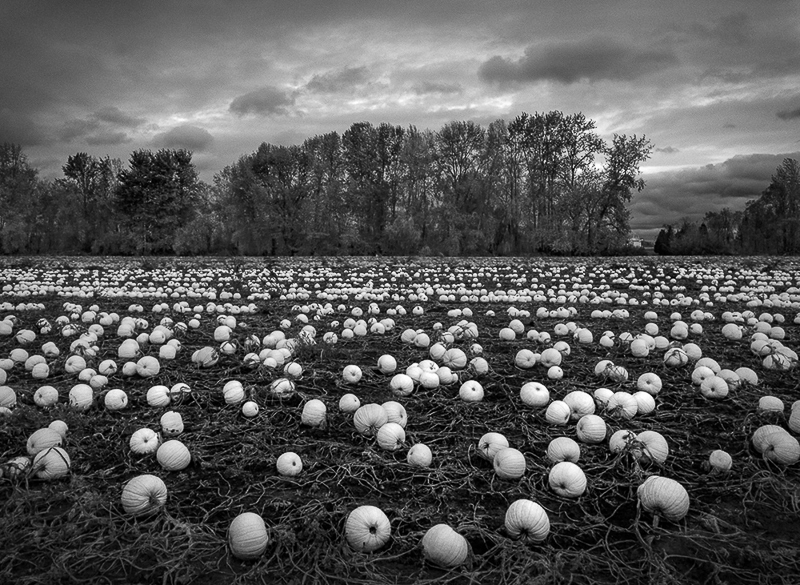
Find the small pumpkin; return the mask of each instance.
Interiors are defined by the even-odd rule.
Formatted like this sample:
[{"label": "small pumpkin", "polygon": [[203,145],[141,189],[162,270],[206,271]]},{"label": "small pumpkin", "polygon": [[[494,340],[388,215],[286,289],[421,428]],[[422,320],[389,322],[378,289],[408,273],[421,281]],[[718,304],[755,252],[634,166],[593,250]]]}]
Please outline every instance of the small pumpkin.
[{"label": "small pumpkin", "polygon": [[494,432],[490,432],[483,435],[478,442],[478,454],[489,461],[493,461],[496,454],[501,449],[509,447],[508,439],[502,434]]},{"label": "small pumpkin", "polygon": [[414,467],[418,467],[425,468],[430,466],[432,461],[432,453],[430,448],[423,443],[415,443],[409,450],[407,454],[407,462]]},{"label": "small pumpkin", "polygon": [[351,393],[347,393],[340,398],[339,403],[339,410],[344,413],[351,414],[355,412],[361,405],[360,400],[355,394]]},{"label": "small pumpkin", "polygon": [[[593,414],[586,414],[579,419],[576,425],[576,432],[579,440],[585,443],[596,444],[603,442],[607,433],[607,427],[605,422],[600,416]],[[593,399],[590,396],[589,398],[594,405]]]},{"label": "small pumpkin", "polygon": [[163,480],[152,474],[142,474],[131,479],[124,485],[121,496],[121,502],[125,512],[134,516],[144,516],[155,512],[165,505],[167,498],[167,488]]},{"label": "small pumpkin", "polygon": [[580,458],[580,446],[576,441],[569,437],[562,437],[553,438],[547,446],[546,455],[549,460],[554,463],[558,463],[562,461],[570,461],[576,464]]},{"label": "small pumpkin", "polygon": [[240,514],[230,523],[228,531],[228,543],[233,556],[242,560],[253,560],[259,557],[265,552],[270,541],[264,520],[260,515],[250,512],[245,512]]},{"label": "small pumpkin", "polygon": [[465,402],[479,402],[483,400],[484,396],[484,387],[476,380],[466,380],[461,386],[459,390],[459,397]]},{"label": "small pumpkin", "polygon": [[345,537],[350,547],[359,552],[371,552],[379,549],[387,543],[391,535],[391,524],[385,513],[378,507],[370,505],[362,505],[351,511],[348,516],[345,525]]},{"label": "small pumpkin", "polygon": [[104,398],[104,404],[107,410],[112,411],[117,411],[122,410],[127,407],[128,401],[127,394],[121,389],[111,389],[106,394]]},{"label": "small pumpkin", "polygon": [[504,522],[507,533],[513,538],[519,538],[533,542],[543,542],[549,534],[550,528],[549,516],[541,505],[529,499],[520,499],[513,502],[508,508],[505,515]]},{"label": "small pumpkin", "polygon": [[276,462],[276,467],[279,474],[283,476],[291,477],[301,474],[303,467],[303,461],[297,453],[289,451],[284,453],[279,456]]},{"label": "small pumpkin", "polygon": [[721,474],[727,473],[731,470],[733,462],[731,455],[723,450],[718,449],[711,452],[708,462],[711,472]]},{"label": "small pumpkin", "polygon": [[446,524],[436,524],[427,530],[422,539],[423,556],[429,561],[435,564],[446,568],[460,566],[466,562],[469,551],[469,546],[466,539]]},{"label": "small pumpkin", "polygon": [[550,400],[549,390],[542,384],[538,382],[527,382],[520,388],[520,397],[523,403],[534,408],[541,408],[546,406]]},{"label": "small pumpkin", "polygon": [[173,436],[181,434],[184,429],[184,425],[182,417],[180,413],[176,411],[167,411],[161,416],[160,421],[163,434],[167,436]]},{"label": "small pumpkin", "polygon": [[380,404],[371,403],[360,406],[353,415],[353,422],[357,432],[363,435],[375,435],[382,426],[388,422],[388,415],[386,411]]},{"label": "small pumpkin", "polygon": [[51,406],[57,403],[59,398],[58,390],[52,386],[46,385],[37,389],[33,396],[34,402],[37,406],[44,408]]},{"label": "small pumpkin", "polygon": [[69,403],[71,407],[81,411],[86,411],[91,407],[94,397],[94,393],[92,387],[87,384],[80,383],[72,387],[69,392]]},{"label": "small pumpkin", "polygon": [[663,435],[657,431],[645,430],[636,435],[631,452],[636,459],[646,462],[651,461],[659,465],[664,464],[669,454],[669,447],[667,442]]},{"label": "small pumpkin", "polygon": [[776,425],[763,425],[754,432],[752,438],[753,445],[758,452],[762,454],[764,458],[771,460],[782,465],[791,465],[800,460],[800,445],[797,439],[787,431],[781,427]]},{"label": "small pumpkin", "polygon": [[161,443],[160,438],[156,432],[149,428],[145,427],[139,429],[133,433],[129,441],[129,445],[132,452],[141,455],[153,453],[157,451]]},{"label": "small pumpkin", "polygon": [[49,448],[63,445],[63,436],[56,431],[48,427],[41,428],[31,434],[27,440],[26,449],[29,455],[33,456],[44,450]]},{"label": "small pumpkin", "polygon": [[545,419],[550,424],[563,426],[569,422],[572,412],[570,406],[562,400],[553,400],[548,406],[545,412]]},{"label": "small pumpkin", "polygon": [[311,399],[304,404],[301,415],[301,422],[305,425],[318,428],[324,428],[326,421],[326,413],[327,411],[325,403],[319,399]]},{"label": "small pumpkin", "polygon": [[387,422],[379,428],[376,434],[376,439],[380,447],[389,451],[394,451],[402,447],[405,440],[405,432],[402,426],[397,423],[391,422]]}]

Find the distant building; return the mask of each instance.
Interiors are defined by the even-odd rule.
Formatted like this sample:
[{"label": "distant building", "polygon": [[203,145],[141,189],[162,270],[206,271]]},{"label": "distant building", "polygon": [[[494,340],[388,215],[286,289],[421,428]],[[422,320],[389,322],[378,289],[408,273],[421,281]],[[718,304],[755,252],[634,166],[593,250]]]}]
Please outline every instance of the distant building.
[{"label": "distant building", "polygon": [[640,237],[636,235],[631,235],[628,240],[627,244],[631,247],[637,248],[641,248],[643,245],[643,239]]}]

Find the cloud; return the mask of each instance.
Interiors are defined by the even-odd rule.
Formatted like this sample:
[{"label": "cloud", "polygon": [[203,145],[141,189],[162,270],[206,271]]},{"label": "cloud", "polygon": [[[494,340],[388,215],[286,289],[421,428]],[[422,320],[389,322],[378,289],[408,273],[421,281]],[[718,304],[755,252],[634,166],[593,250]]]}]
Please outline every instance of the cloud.
[{"label": "cloud", "polygon": [[122,112],[118,107],[112,106],[107,106],[96,111],[91,115],[91,119],[121,127],[135,128],[143,124],[147,120],[137,117]]},{"label": "cloud", "polygon": [[777,117],[783,120],[789,120],[793,119],[800,118],[800,107],[789,110],[785,110],[777,112]]},{"label": "cloud", "polygon": [[436,82],[430,81],[424,81],[414,86],[413,89],[414,93],[421,95],[433,94],[446,95],[450,95],[463,93],[463,87],[457,83]]},{"label": "cloud", "polygon": [[352,91],[368,82],[369,80],[369,72],[366,66],[354,67],[347,66],[342,69],[328,72],[323,74],[315,74],[306,85],[306,89],[314,93],[339,93]]},{"label": "cloud", "polygon": [[584,80],[592,81],[607,80],[633,80],[654,71],[673,66],[678,63],[677,57],[670,51],[651,49],[642,49],[607,37],[595,37],[584,40],[570,41],[556,41],[528,47],[523,57],[515,61],[497,55],[481,64],[478,72],[480,78],[486,82],[509,83],[519,82],[526,83],[547,80],[568,84]]},{"label": "cloud", "polygon": [[760,154],[738,155],[717,164],[710,164],[694,168],[654,173],[646,176],[646,189],[634,197],[630,207],[632,228],[636,230],[653,229],[665,224],[678,224],[684,216],[693,221],[700,221],[708,211],[719,211],[726,207],[736,210],[743,210],[747,201],[758,198],[769,185],[772,176],[785,158],[800,159],[800,152],[784,154]]},{"label": "cloud", "polygon": [[41,127],[30,117],[26,114],[11,110],[7,108],[0,108],[0,142],[6,142],[16,144],[23,147],[35,146],[45,142],[45,134]]},{"label": "cloud", "polygon": [[655,148],[655,151],[658,152],[668,154],[674,154],[679,152],[681,151],[677,148],[670,146],[666,146],[668,147],[659,148]]},{"label": "cloud", "polygon": [[120,145],[131,141],[131,138],[123,131],[104,131],[86,137],[86,143],[93,146],[100,145]]},{"label": "cloud", "polygon": [[229,111],[239,116],[251,114],[260,115],[284,115],[288,113],[288,107],[293,106],[295,100],[293,96],[286,92],[274,87],[264,87],[234,98],[229,107]]},{"label": "cloud", "polygon": [[208,148],[214,140],[213,136],[206,130],[197,126],[187,125],[181,125],[173,128],[168,131],[157,134],[154,138],[154,143],[161,147],[177,149],[185,149],[193,151],[202,151]]}]

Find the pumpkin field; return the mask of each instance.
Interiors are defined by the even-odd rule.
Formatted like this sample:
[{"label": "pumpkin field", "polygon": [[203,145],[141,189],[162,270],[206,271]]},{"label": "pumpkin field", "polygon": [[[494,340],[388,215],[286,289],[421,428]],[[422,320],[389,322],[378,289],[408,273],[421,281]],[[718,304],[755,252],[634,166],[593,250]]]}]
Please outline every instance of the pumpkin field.
[{"label": "pumpkin field", "polygon": [[195,584],[264,583],[797,584],[800,573],[800,386],[796,352],[800,335],[800,261],[783,258],[139,258],[1,258],[0,268],[0,584],[84,583]]}]

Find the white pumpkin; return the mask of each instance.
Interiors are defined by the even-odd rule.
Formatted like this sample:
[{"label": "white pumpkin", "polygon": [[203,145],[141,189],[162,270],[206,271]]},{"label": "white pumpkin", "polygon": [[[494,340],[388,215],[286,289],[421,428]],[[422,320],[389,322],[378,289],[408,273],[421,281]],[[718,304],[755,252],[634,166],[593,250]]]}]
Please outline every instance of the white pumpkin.
[{"label": "white pumpkin", "polygon": [[358,408],[353,416],[353,422],[357,432],[363,435],[375,435],[381,427],[388,422],[388,415],[386,411],[380,404],[372,403],[368,403]]},{"label": "white pumpkin", "polygon": [[253,560],[259,558],[265,551],[269,543],[269,537],[263,518],[258,514],[251,512],[244,512],[235,517],[228,527],[228,543],[233,556],[242,560]]},{"label": "white pumpkin", "polygon": [[594,399],[589,393],[581,390],[572,390],[564,396],[563,400],[571,409],[570,419],[576,421],[585,415],[594,414],[596,406]]},{"label": "white pumpkin", "polygon": [[489,461],[493,461],[496,454],[501,449],[509,447],[508,441],[504,435],[494,432],[488,432],[479,439],[477,446],[478,454]]},{"label": "white pumpkin", "polygon": [[548,483],[551,489],[557,494],[564,497],[572,498],[576,498],[580,496],[585,492],[587,485],[587,479],[582,469],[576,464],[569,461],[563,461],[554,465],[551,469],[548,475]]},{"label": "white pumpkin", "polygon": [[305,425],[318,428],[325,428],[327,409],[325,403],[319,399],[311,399],[304,404],[301,415],[301,422]]},{"label": "white pumpkin", "polygon": [[549,533],[550,527],[549,517],[543,507],[530,499],[520,499],[513,502],[507,509],[504,520],[505,529],[511,538],[518,538],[537,543],[545,540]]},{"label": "white pumpkin", "polygon": [[483,400],[484,396],[484,389],[480,382],[476,380],[466,380],[461,386],[459,390],[459,397],[465,402],[479,402]]},{"label": "white pumpkin", "polygon": [[343,394],[338,403],[340,411],[345,413],[350,414],[354,413],[361,405],[360,400],[356,395],[351,393]]},{"label": "white pumpkin", "polygon": [[188,448],[180,441],[176,439],[172,439],[165,442],[159,446],[156,452],[156,457],[159,464],[167,471],[177,471],[185,469],[191,462],[191,454]]},{"label": "white pumpkin", "polygon": [[60,447],[54,446],[38,452],[34,458],[32,464],[32,471],[39,479],[50,480],[57,479],[65,476],[69,473],[71,466],[70,458],[66,451]]},{"label": "white pumpkin", "polygon": [[667,441],[661,433],[651,430],[645,430],[636,435],[631,452],[636,459],[645,462],[653,462],[659,465],[664,464],[669,454],[669,447]]},{"label": "white pumpkin", "polygon": [[48,427],[38,429],[28,437],[26,447],[28,455],[33,456],[44,450],[49,448],[63,445],[64,437],[55,430]]},{"label": "white pumpkin", "polygon": [[184,426],[182,415],[176,411],[167,411],[160,417],[160,422],[164,436],[174,436],[183,432]]},{"label": "white pumpkin", "polygon": [[107,410],[112,411],[117,411],[125,409],[128,403],[128,398],[126,393],[121,389],[110,389],[105,395],[104,400],[104,404]]},{"label": "white pumpkin", "polygon": [[800,445],[797,439],[787,431],[781,427],[776,425],[763,425],[754,432],[752,438],[753,445],[758,452],[762,454],[764,458],[773,461],[782,465],[791,465],[800,460]]},{"label": "white pumpkin", "polygon": [[586,414],[579,419],[576,425],[576,433],[580,441],[591,444],[597,444],[604,441],[607,433],[607,427],[605,422],[600,416],[593,414]]},{"label": "white pumpkin", "polygon": [[354,384],[358,383],[361,379],[363,374],[361,369],[359,366],[351,364],[347,366],[343,369],[342,376],[345,382],[349,384]]},{"label": "white pumpkin", "polygon": [[393,376],[389,385],[393,393],[398,396],[407,396],[413,393],[414,389],[414,379],[409,375],[405,373],[398,373]]},{"label": "white pumpkin", "polygon": [[243,416],[247,418],[251,418],[256,417],[259,411],[259,407],[257,403],[253,401],[247,401],[242,404],[241,411]]},{"label": "white pumpkin", "polygon": [[380,447],[389,451],[395,451],[402,447],[405,440],[405,432],[402,426],[397,423],[391,422],[387,422],[378,429],[376,435],[376,439]]},{"label": "white pumpkin", "polygon": [[495,473],[502,479],[518,479],[522,477],[526,470],[526,460],[521,451],[511,447],[507,447],[497,451],[493,459],[493,465]]},{"label": "white pumpkin", "polygon": [[129,441],[129,445],[132,452],[141,455],[153,453],[157,451],[161,443],[160,438],[156,432],[149,428],[144,427],[139,429],[133,433]]},{"label": "white pumpkin", "polygon": [[678,482],[670,478],[654,475],[649,477],[637,489],[638,500],[642,507],[649,512],[661,516],[670,521],[677,522],[684,518],[688,511],[690,504],[689,496],[685,488]]},{"label": "white pumpkin", "polygon": [[391,525],[387,516],[380,508],[370,505],[361,505],[349,513],[345,525],[345,537],[350,547],[359,552],[371,552],[379,549],[387,543],[391,535]]},{"label": "white pumpkin", "polygon": [[414,467],[426,468],[430,466],[432,462],[432,451],[425,443],[415,443],[409,450],[407,454],[407,462]]},{"label": "white pumpkin", "polygon": [[427,530],[422,539],[422,546],[425,559],[437,565],[448,568],[460,566],[466,562],[469,552],[469,545],[466,539],[446,524],[436,524]]},{"label": "white pumpkin", "polygon": [[405,429],[407,422],[407,412],[405,408],[401,403],[394,401],[387,401],[381,404],[387,414],[388,422],[396,423]]},{"label": "white pumpkin", "polygon": [[576,441],[569,437],[555,437],[549,443],[546,452],[547,458],[553,463],[558,463],[562,461],[570,461],[576,464],[580,458],[580,446]]},{"label": "white pumpkin", "polygon": [[44,408],[51,406],[58,403],[59,397],[58,390],[52,386],[46,385],[37,389],[33,396],[34,402],[37,406]]},{"label": "white pumpkin", "polygon": [[570,406],[562,400],[553,400],[547,407],[545,414],[546,421],[550,424],[563,426],[569,422],[572,412]]},{"label": "white pumpkin", "polygon": [[297,476],[302,472],[303,466],[302,460],[297,453],[289,451],[284,453],[279,456],[276,462],[276,467],[279,474],[283,476],[290,477]]},{"label": "white pumpkin", "polygon": [[155,407],[166,407],[171,403],[170,390],[166,385],[154,385],[147,390],[146,397],[148,405]]},{"label": "white pumpkin", "polygon": [[527,382],[520,388],[520,397],[523,403],[534,408],[543,408],[549,403],[550,399],[549,391],[546,386],[538,382]]},{"label": "white pumpkin", "polygon": [[79,411],[86,411],[91,407],[94,397],[94,390],[87,384],[77,384],[69,390],[69,405]]},{"label": "white pumpkin", "polygon": [[144,516],[160,510],[166,503],[168,492],[165,483],[157,476],[149,474],[144,474],[131,478],[123,487],[121,497],[122,506],[126,513],[135,516]]},{"label": "white pumpkin", "polygon": [[731,470],[733,462],[731,455],[723,450],[718,449],[711,452],[708,462],[710,469],[713,473],[723,474],[727,473]]}]

